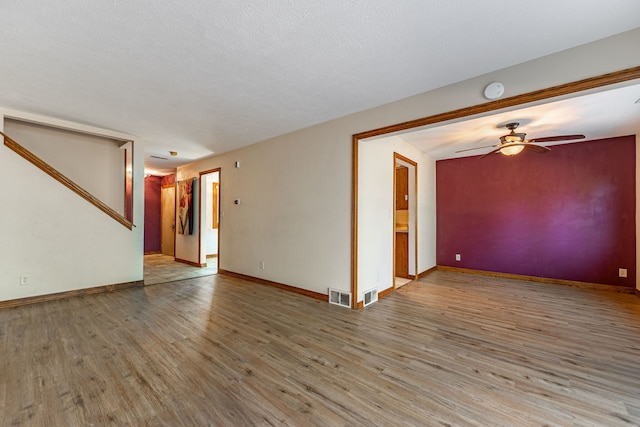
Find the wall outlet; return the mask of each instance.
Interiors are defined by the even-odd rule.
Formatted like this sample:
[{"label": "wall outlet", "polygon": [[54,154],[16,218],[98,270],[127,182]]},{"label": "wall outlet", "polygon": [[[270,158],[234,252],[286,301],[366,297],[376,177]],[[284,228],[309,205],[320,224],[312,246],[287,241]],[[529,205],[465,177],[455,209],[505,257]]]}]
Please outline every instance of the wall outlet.
[{"label": "wall outlet", "polygon": [[457,261],[461,261],[461,254],[456,254],[455,256],[455,260]]},{"label": "wall outlet", "polygon": [[622,278],[627,278],[627,269],[623,268],[619,268],[619,277]]},{"label": "wall outlet", "polygon": [[260,261],[259,264],[260,269],[263,270],[265,269],[265,263],[264,261]]},{"label": "wall outlet", "polygon": [[27,285],[29,284],[29,280],[28,276],[26,276],[22,275],[21,277],[20,275],[20,285]]}]

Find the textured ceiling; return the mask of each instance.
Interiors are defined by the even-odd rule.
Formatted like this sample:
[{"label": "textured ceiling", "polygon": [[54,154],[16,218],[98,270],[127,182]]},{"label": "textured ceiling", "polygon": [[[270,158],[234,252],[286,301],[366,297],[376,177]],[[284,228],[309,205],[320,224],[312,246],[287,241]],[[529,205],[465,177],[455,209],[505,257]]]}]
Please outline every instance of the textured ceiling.
[{"label": "textured ceiling", "polygon": [[409,96],[638,27],[639,0],[519,0],[449,1],[423,0],[335,0],[254,2],[231,0],[140,0],[93,2],[84,0],[2,2],[0,9],[0,106],[42,114],[133,134],[147,141],[147,155],[166,157],[171,149],[180,152],[176,162],[147,160],[150,167],[170,167],[205,156],[226,151]]}]

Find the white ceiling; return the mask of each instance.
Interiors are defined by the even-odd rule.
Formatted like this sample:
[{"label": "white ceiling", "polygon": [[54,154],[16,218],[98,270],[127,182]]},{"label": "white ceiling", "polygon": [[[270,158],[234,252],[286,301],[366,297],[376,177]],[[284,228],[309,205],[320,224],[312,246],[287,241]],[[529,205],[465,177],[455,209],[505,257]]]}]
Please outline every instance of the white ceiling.
[{"label": "white ceiling", "polygon": [[[516,132],[525,132],[528,139],[551,136],[583,134],[586,138],[575,142],[635,134],[640,130],[640,83],[583,95],[578,94],[571,98],[541,104],[524,108],[519,108],[452,123],[445,123],[396,135],[436,160],[481,155],[490,152],[493,148],[487,148],[456,153],[456,151],[499,144],[499,138],[509,132],[503,125],[513,122],[521,123]],[[545,143],[540,145],[551,146],[568,141],[552,143]]]},{"label": "white ceiling", "polygon": [[[311,1],[271,0],[267,2],[228,0],[118,0],[99,2],[80,0],[50,1],[23,0],[3,3],[0,9],[0,106],[88,124],[136,135],[147,142],[147,166],[165,170],[215,153],[219,153],[416,94],[639,27],[640,2],[636,0],[482,0],[471,1],[403,0],[319,0]],[[179,151],[179,157],[165,161],[153,161],[149,155],[168,157],[169,150]]]}]

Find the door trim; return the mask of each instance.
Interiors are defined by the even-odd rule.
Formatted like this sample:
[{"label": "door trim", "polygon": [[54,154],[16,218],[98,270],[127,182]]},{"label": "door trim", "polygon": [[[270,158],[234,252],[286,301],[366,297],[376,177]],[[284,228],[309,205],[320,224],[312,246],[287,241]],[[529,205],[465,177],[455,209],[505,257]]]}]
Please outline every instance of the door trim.
[{"label": "door trim", "polygon": [[411,218],[413,218],[413,231],[414,249],[413,253],[414,265],[414,274],[412,275],[408,273],[406,278],[413,278],[415,281],[418,277],[418,215],[418,163],[394,151],[393,156],[393,202],[394,206],[393,215],[393,250],[392,287],[395,291],[396,287],[395,278],[397,277],[395,268],[396,254],[396,230],[395,232],[396,216],[395,202],[396,196],[396,174],[395,170],[398,160],[408,164],[414,168],[414,181],[413,192],[409,191],[409,202],[413,201],[412,215],[410,214],[409,224],[411,224]]}]

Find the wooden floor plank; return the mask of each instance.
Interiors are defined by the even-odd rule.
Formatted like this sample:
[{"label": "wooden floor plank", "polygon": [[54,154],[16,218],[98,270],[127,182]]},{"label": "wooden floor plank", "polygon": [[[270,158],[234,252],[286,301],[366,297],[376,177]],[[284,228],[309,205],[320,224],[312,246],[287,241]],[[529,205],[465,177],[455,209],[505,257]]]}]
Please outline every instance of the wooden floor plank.
[{"label": "wooden floor plank", "polygon": [[0,424],[24,426],[77,425],[179,425],[382,426],[408,425],[495,426],[640,426],[640,300],[633,295],[602,290],[478,276],[456,272],[436,271],[361,311],[353,311],[281,290],[225,276],[211,276],[0,310]]}]

